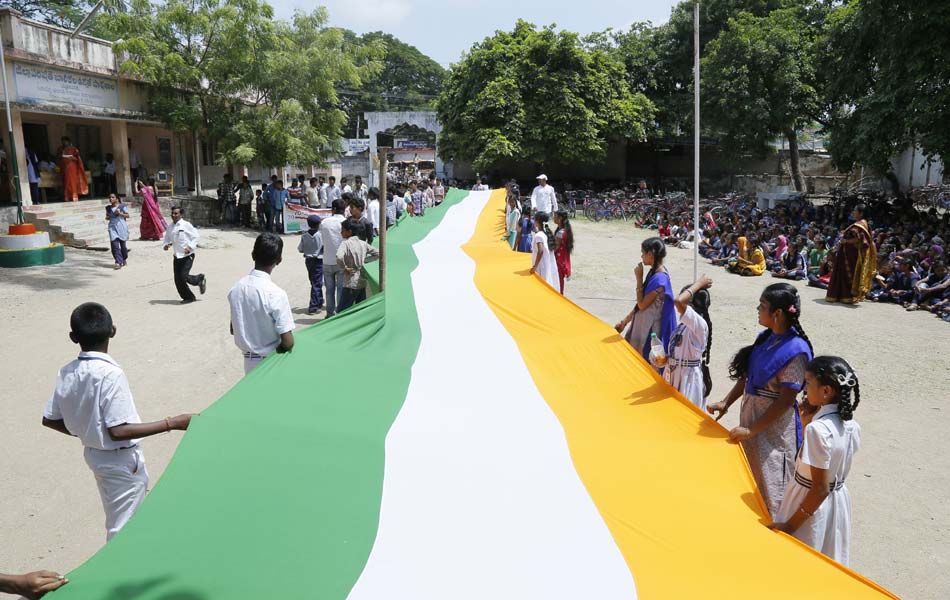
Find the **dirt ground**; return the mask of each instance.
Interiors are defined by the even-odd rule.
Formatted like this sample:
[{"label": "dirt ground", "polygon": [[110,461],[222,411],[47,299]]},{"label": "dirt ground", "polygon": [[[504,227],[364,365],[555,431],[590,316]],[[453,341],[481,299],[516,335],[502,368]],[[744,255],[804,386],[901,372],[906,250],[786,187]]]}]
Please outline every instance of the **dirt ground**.
[{"label": "dirt ground", "polygon": [[[0,572],[14,572],[45,568],[66,572],[82,563],[104,543],[103,514],[92,476],[84,463],[79,442],[40,426],[41,413],[52,389],[58,368],[73,358],[78,350],[67,338],[69,311],[83,301],[100,301],[111,310],[119,331],[109,350],[127,372],[141,417],[149,421],[184,412],[201,412],[242,377],[242,362],[228,332],[227,289],[250,268],[250,251],[255,232],[205,229],[193,272],[208,274],[209,289],[199,302],[181,307],[172,280],[172,258],[155,242],[131,241],[129,267],[113,272],[109,254],[67,249],[67,263],[50,267],[0,271],[0,390],[3,508],[0,512]],[[950,458],[941,448],[944,431],[950,430],[950,408],[942,405],[950,385],[947,351],[950,346],[950,326],[925,313],[908,314],[891,305],[865,304],[855,308],[823,304],[821,292],[803,287],[803,321],[818,352],[843,355],[860,374],[863,401],[856,415],[863,428],[862,445],[848,483],[854,500],[853,567],[907,599],[946,598],[950,596],[950,519],[944,498],[950,489]],[[591,223],[575,221],[577,244],[568,295],[581,306],[612,324],[630,310],[634,289],[632,268],[639,259],[639,242],[649,234],[620,223]],[[711,398],[717,400],[727,391],[726,364],[732,353],[755,337],[757,297],[769,279],[741,278],[702,263],[715,280],[712,311],[714,330],[712,369],[715,385]],[[303,262],[296,253],[296,239],[288,237],[284,263],[275,270],[274,281],[289,293],[292,306],[305,308],[309,291]],[[158,481],[183,434],[176,432],[146,439],[144,449],[152,482]],[[672,248],[668,261],[676,289],[692,280],[691,252]],[[319,320],[295,307],[298,327]],[[734,409],[723,421],[732,425],[738,411]]]}]

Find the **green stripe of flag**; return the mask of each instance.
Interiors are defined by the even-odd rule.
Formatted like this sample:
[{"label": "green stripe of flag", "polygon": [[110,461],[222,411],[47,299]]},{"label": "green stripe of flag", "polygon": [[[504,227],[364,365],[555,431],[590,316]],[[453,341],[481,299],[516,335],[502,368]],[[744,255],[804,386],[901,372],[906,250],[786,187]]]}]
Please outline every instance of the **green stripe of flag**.
[{"label": "green stripe of flag", "polygon": [[[69,574],[70,583],[51,597],[111,600],[195,600],[287,598],[345,599],[364,566],[376,536],[380,508],[386,435],[405,399],[412,367],[421,340],[410,278],[418,263],[411,247],[436,227],[449,207],[461,201],[468,193],[452,189],[441,207],[429,210],[424,217],[408,219],[389,232],[386,301],[376,295],[347,313],[298,332],[293,354],[270,357],[194,421],[157,486],[125,529],[85,564]],[[194,368],[201,369],[201,357],[196,357]]]}]

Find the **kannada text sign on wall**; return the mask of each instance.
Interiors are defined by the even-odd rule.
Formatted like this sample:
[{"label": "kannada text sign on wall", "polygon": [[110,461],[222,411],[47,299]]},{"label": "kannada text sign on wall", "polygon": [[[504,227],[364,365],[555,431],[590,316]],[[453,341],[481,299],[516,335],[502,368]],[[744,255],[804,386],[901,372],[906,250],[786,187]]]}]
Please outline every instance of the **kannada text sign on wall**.
[{"label": "kannada text sign on wall", "polygon": [[37,65],[14,63],[13,68],[17,100],[31,103],[44,102],[54,102],[108,109],[119,109],[118,84],[115,80],[71,72]]}]

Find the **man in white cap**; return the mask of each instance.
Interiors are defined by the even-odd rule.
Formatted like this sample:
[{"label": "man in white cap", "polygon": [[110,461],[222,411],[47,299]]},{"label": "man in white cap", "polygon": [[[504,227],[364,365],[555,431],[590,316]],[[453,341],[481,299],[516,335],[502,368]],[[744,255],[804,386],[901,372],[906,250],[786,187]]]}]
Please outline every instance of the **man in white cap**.
[{"label": "man in white cap", "polygon": [[539,211],[547,213],[550,217],[557,209],[557,201],[555,192],[553,187],[547,184],[547,177],[544,173],[537,177],[538,184],[532,192],[531,199],[532,214]]}]

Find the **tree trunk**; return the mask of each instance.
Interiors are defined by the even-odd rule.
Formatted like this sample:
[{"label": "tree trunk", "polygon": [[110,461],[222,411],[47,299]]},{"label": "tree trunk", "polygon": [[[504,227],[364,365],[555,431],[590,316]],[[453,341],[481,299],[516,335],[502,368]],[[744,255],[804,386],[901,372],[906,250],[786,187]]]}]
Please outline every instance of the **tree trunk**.
[{"label": "tree trunk", "polygon": [[200,142],[197,131],[193,131],[193,135],[195,146],[194,154],[195,174],[195,197],[201,197],[201,179],[200,168],[201,164],[200,147]]},{"label": "tree trunk", "polygon": [[804,179],[801,173],[799,158],[799,149],[797,137],[797,133],[792,129],[787,129],[785,134],[789,144],[789,155],[791,175],[794,186],[797,192],[801,192],[805,191]]}]

